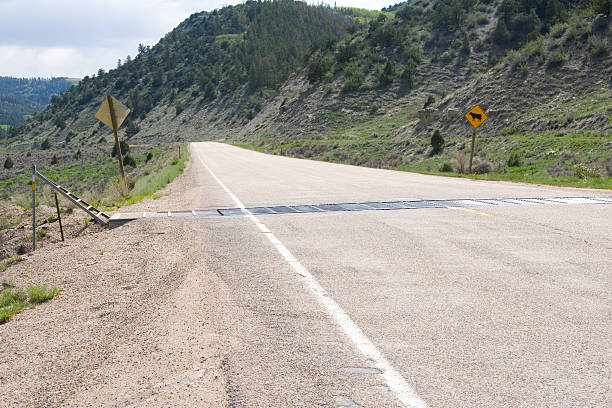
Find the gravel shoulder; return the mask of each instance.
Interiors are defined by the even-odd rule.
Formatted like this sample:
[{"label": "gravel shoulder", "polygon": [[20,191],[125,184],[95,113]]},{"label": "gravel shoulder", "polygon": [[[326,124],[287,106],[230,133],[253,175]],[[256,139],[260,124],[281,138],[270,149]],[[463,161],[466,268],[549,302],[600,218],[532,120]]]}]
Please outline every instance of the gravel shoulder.
[{"label": "gravel shoulder", "polygon": [[[101,229],[66,241],[48,244],[37,252],[25,255],[23,261],[0,273],[0,281],[11,279],[18,288],[31,284],[56,285],[62,293],[50,302],[22,312],[0,327],[0,406],[7,407],[74,406],[187,406],[218,407],[227,405],[225,389],[227,383],[220,365],[225,344],[219,333],[219,313],[216,278],[199,259],[203,256],[201,227],[194,223],[164,222],[147,223],[138,221],[110,231]],[[162,191],[167,196],[133,205],[134,209],[160,210],[170,208],[192,208],[200,204],[196,199],[198,183],[196,171],[191,163],[184,173]]]}]

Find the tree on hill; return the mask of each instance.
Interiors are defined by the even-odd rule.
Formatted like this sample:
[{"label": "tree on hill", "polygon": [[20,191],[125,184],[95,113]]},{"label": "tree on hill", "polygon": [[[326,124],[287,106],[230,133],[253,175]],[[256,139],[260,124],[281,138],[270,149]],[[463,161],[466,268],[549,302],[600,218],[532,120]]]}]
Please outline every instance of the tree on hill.
[{"label": "tree on hill", "polygon": [[13,161],[10,156],[7,156],[5,161],[4,164],[4,168],[7,169],[11,169],[13,166],[14,165]]},{"label": "tree on hill", "polygon": [[432,149],[432,155],[435,155],[441,153],[443,149],[444,142],[445,142],[440,130],[436,129],[432,135],[430,143],[431,143]]}]

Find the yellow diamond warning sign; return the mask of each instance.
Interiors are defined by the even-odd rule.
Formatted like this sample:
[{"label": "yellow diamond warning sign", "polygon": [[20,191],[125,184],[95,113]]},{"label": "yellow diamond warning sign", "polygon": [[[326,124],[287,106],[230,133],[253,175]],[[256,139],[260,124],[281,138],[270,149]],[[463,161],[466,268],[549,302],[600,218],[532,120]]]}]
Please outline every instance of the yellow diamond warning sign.
[{"label": "yellow diamond warning sign", "polygon": [[125,106],[115,98],[111,96],[107,96],[96,113],[96,118],[108,126],[112,129],[117,130],[130,112],[130,109]]},{"label": "yellow diamond warning sign", "polygon": [[487,116],[481,108],[477,104],[477,106],[470,110],[465,116],[470,123],[473,127],[475,129],[477,128],[485,122],[488,118]]}]

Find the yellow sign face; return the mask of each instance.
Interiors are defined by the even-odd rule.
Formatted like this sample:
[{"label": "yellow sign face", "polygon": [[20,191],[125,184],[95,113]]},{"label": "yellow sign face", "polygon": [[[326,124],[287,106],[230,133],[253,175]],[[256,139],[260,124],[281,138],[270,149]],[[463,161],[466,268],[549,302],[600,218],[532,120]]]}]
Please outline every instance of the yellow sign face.
[{"label": "yellow sign face", "polygon": [[[117,129],[119,128],[127,116],[130,112],[130,109],[128,108],[115,98],[110,96],[112,103],[112,107],[114,111]],[[103,103],[102,103],[95,116],[99,120],[108,126],[112,129],[113,127],[110,108],[108,98],[105,98]]]},{"label": "yellow sign face", "polygon": [[481,108],[478,105],[468,112],[465,116],[470,123],[473,127],[475,129],[482,125],[488,118],[487,116]]}]

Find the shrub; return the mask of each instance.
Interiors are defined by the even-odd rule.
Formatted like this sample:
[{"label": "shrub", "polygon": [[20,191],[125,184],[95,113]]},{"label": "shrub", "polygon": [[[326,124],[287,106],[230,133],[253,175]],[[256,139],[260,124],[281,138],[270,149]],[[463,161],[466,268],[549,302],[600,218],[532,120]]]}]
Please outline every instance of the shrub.
[{"label": "shrub", "polygon": [[431,95],[429,95],[423,107],[424,109],[436,102],[435,97],[434,97]]},{"label": "shrub", "polygon": [[569,26],[565,23],[561,23],[554,25],[550,30],[550,35],[555,38],[560,38],[565,33]]},{"label": "shrub", "polygon": [[370,114],[374,114],[378,111],[379,107],[379,105],[375,102],[373,103],[372,104],[370,110]]},{"label": "shrub", "polygon": [[[128,155],[130,151],[129,145],[124,140],[120,141],[120,147],[122,156],[124,157]],[[115,143],[112,148],[111,157],[116,157],[117,155],[117,147]]]},{"label": "shrub", "polygon": [[609,16],[612,14],[612,0],[593,0],[592,4],[594,12],[598,14],[603,14]]},{"label": "shrub", "polygon": [[594,56],[600,57],[606,55],[608,52],[608,42],[601,38],[594,36],[590,36],[588,40],[588,46],[590,53]]},{"label": "shrub", "polygon": [[549,66],[554,67],[558,67],[562,66],[565,63],[566,59],[566,55],[561,52],[556,53],[553,58],[549,60]]},{"label": "shrub", "polygon": [[7,156],[7,157],[4,163],[4,168],[7,169],[11,169],[14,165],[14,163],[10,156]]},{"label": "shrub", "polygon": [[510,167],[517,167],[521,165],[521,161],[520,154],[517,152],[513,152],[509,157],[507,161],[507,165]]},{"label": "shrub", "polygon": [[456,173],[463,174],[467,173],[468,167],[468,159],[465,154],[461,152],[457,152],[455,156],[451,161],[451,163]]},{"label": "shrub", "polygon": [[176,110],[175,115],[177,116],[181,114],[179,113],[182,113],[184,109],[183,105],[177,104],[175,108]]},{"label": "shrub", "polygon": [[127,124],[125,133],[127,137],[130,137],[136,134],[140,131],[140,129],[138,125],[136,125],[134,121],[130,120]]},{"label": "shrub", "polygon": [[599,178],[600,176],[600,171],[597,169],[593,169],[589,168],[582,164],[578,164],[574,166],[574,169],[576,176],[582,179],[593,178]]},{"label": "shrub", "polygon": [[54,155],[51,161],[51,165],[54,165],[58,163],[58,159],[56,155]]},{"label": "shrub", "polygon": [[489,161],[480,159],[474,156],[473,161],[472,168],[472,172],[475,174],[484,174],[492,172],[494,168],[493,164]]},{"label": "shrub", "polygon": [[363,83],[364,79],[364,73],[360,70],[358,64],[353,63],[346,67],[345,74],[345,81],[342,90],[346,92],[358,89]]},{"label": "shrub", "polygon": [[146,157],[145,162],[147,162],[151,160],[153,158],[153,154],[150,152],[148,152]]},{"label": "shrub", "polygon": [[41,143],[41,149],[44,150],[48,150],[51,146],[51,144],[48,138]]},{"label": "shrub", "polygon": [[129,154],[125,156],[123,156],[123,161],[124,165],[132,167],[136,167],[136,162],[134,158],[130,155]]},{"label": "shrub", "polygon": [[445,162],[440,168],[440,172],[451,172],[453,170],[452,166],[449,162]]},{"label": "shrub", "polygon": [[432,135],[430,143],[431,143],[432,149],[432,155],[438,154],[443,150],[444,140],[444,139],[439,129],[436,129]]},{"label": "shrub", "polygon": [[413,61],[409,61],[403,71],[401,75],[402,81],[403,79],[410,88],[414,87],[414,83],[416,72],[416,65]]},{"label": "shrub", "polygon": [[479,15],[476,21],[478,25],[483,26],[488,24],[489,23],[489,19],[487,15],[482,14],[480,15]]},{"label": "shrub", "polygon": [[393,61],[388,61],[382,70],[379,70],[378,81],[380,86],[384,86],[388,85],[392,83],[395,76],[396,70],[396,65]]},{"label": "shrub", "polygon": [[321,80],[331,68],[333,64],[331,57],[324,57],[311,63],[308,68],[307,78],[311,84],[315,83]]}]

